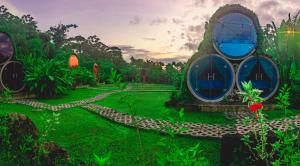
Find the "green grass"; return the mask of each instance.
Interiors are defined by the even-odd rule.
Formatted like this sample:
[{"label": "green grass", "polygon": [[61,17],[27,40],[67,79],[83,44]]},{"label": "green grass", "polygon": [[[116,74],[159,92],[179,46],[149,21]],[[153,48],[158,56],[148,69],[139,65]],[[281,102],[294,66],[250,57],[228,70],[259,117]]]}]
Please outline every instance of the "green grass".
[{"label": "green grass", "polygon": [[101,86],[103,87],[91,88],[80,88],[73,90],[67,91],[69,92],[65,95],[60,97],[49,99],[38,99],[38,101],[49,104],[55,105],[60,104],[67,103],[80,100],[86,99],[94,97],[99,94],[106,92],[113,91],[111,90],[115,90],[118,88],[111,86]]},{"label": "green grass", "polygon": [[[106,98],[100,101],[94,103],[98,104],[116,109],[118,111],[145,117],[157,119],[168,119],[169,117],[164,113],[166,109],[169,111],[171,116],[174,117],[178,116],[178,110],[171,108],[166,108],[164,104],[169,100],[171,93],[169,92],[121,92],[110,95]],[[225,118],[223,112],[196,112],[198,111],[191,112],[185,111],[185,120],[188,121],[200,123],[217,124],[233,124],[236,122],[233,120],[229,120]],[[134,112],[129,112],[131,111],[126,103],[122,102],[123,100],[130,101],[135,101],[133,108]]]},{"label": "green grass", "polygon": [[[72,159],[77,161],[81,160],[89,163],[93,163],[93,154],[103,155],[105,153],[112,152],[112,165],[143,165],[142,157],[142,153],[138,143],[138,137],[135,129],[122,126],[113,122],[104,119],[80,108],[73,108],[67,110],[61,111],[60,120],[60,124],[56,126],[56,130],[50,133],[47,139],[55,141],[58,144],[68,150]],[[219,161],[219,153],[220,141],[213,139],[198,139],[187,137],[176,137],[175,142],[180,146],[190,146],[199,143],[204,153],[202,154],[210,160],[211,165],[218,165]],[[52,116],[52,112],[36,112],[29,107],[21,105],[9,104],[0,104],[0,115],[4,115],[11,112],[18,112],[27,115],[36,125],[41,132],[46,124],[46,119]],[[157,144],[158,141],[163,138],[167,138],[169,137],[155,132],[142,130],[141,132],[141,138],[147,163],[147,165],[155,165],[155,154],[163,150]]]},{"label": "green grass", "polygon": [[130,90],[175,90],[175,87],[171,85],[165,84],[145,84],[135,83],[131,83],[127,85],[132,89]]},{"label": "green grass", "polygon": [[[77,107],[61,111],[60,114],[60,124],[55,127],[55,130],[48,135],[47,139],[57,143],[68,151],[72,159],[77,166],[79,161],[83,161],[91,165],[94,161],[93,154],[101,156],[105,153],[112,152],[112,165],[143,165],[142,156],[143,153],[140,148],[138,143],[139,141],[136,129],[123,126],[105,119],[89,112],[81,108]],[[122,92],[113,94],[102,100],[95,103],[114,108],[119,111],[146,117],[158,119],[168,119],[168,116],[164,114],[165,110],[169,111],[171,117],[177,117],[178,110],[171,108],[165,108],[164,103],[169,99],[171,92]],[[220,140],[212,139],[184,137],[176,136],[175,143],[182,147],[192,146],[199,143],[205,157],[209,160],[211,165],[219,165]],[[24,114],[31,118],[38,128],[41,133],[47,124],[46,120],[53,116],[51,111],[42,111],[24,105],[12,104],[0,104],[0,115],[5,115],[11,112],[16,112]],[[97,94],[116,89],[113,85],[98,85],[94,88],[80,88],[72,91],[67,95],[61,98],[44,100],[39,100],[47,103],[54,104],[66,103],[96,96]],[[155,165],[156,153],[164,150],[156,144],[163,138],[169,138],[168,136],[152,131],[141,130],[141,138],[146,159],[147,165]],[[185,111],[185,120],[199,123],[220,124],[235,124],[234,120],[229,120],[224,117],[224,113],[220,112],[215,112],[211,113],[205,112],[189,112]],[[133,84],[134,89],[146,89],[151,90],[172,89],[172,86],[165,85],[145,84],[147,85]],[[268,119],[275,119],[284,117],[284,113],[280,111],[263,111],[268,115]],[[123,101],[136,101],[133,108],[134,112],[130,112],[128,105]],[[287,116],[300,114],[300,110],[295,110]]]},{"label": "green grass", "polygon": [[285,116],[284,111],[278,110],[265,110],[264,113],[268,116],[266,117],[270,120],[274,119],[278,119],[282,118],[286,116],[287,117],[294,116],[300,114],[300,110],[292,110],[288,112],[287,113]]}]

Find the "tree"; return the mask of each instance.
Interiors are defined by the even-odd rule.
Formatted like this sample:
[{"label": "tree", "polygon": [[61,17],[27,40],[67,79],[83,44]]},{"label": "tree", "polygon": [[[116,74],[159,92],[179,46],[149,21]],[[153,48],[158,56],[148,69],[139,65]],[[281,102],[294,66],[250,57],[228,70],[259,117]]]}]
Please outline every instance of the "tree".
[{"label": "tree", "polygon": [[63,45],[67,40],[67,34],[66,34],[71,28],[75,28],[79,27],[75,24],[69,24],[65,25],[60,23],[56,26],[54,26],[50,27],[50,28],[47,32],[50,34],[51,38],[55,44],[57,48],[59,48],[63,46]]}]

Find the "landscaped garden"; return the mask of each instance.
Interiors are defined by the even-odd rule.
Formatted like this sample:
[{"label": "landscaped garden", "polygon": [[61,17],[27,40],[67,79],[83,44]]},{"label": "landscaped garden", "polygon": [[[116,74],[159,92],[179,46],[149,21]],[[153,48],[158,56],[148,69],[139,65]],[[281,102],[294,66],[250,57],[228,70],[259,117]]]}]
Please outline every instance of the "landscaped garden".
[{"label": "landscaped garden", "polygon": [[[79,27],[74,24],[52,26],[48,31],[42,32],[37,28],[37,23],[32,16],[26,15],[20,18],[10,13],[4,6],[0,6],[0,64],[3,64],[0,76],[1,81],[0,116],[0,165],[176,165],[198,166],[207,165],[300,165],[300,142],[299,135],[300,119],[299,94],[300,68],[299,43],[300,15],[290,16],[278,27],[270,23],[265,28],[260,27],[257,16],[250,10],[239,5],[226,5],[217,10],[208,23],[203,39],[197,51],[186,63],[180,62],[165,63],[133,58],[128,62],[124,61],[121,48],[107,46],[95,35],[86,38],[82,36],[67,37],[68,30]],[[233,33],[219,29],[232,20],[249,25],[256,34],[242,31],[239,35],[227,36],[221,33]],[[232,66],[238,62],[240,66],[236,70]],[[230,23],[231,28],[241,28]],[[231,47],[241,47],[238,51]],[[247,36],[247,40],[242,40],[243,36]],[[231,38],[235,38],[234,42],[230,43]],[[288,49],[284,44],[289,44]]]}]

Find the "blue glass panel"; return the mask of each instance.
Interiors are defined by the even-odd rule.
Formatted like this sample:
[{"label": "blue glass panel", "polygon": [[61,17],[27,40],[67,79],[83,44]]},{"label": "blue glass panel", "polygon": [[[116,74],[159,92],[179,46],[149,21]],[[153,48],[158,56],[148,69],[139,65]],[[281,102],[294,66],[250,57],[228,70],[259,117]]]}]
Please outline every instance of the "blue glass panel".
[{"label": "blue glass panel", "polygon": [[234,82],[234,72],[230,64],[225,60],[221,57],[216,55],[209,55],[196,60],[196,61],[191,64],[188,74],[188,82],[190,90],[198,99],[203,100],[209,100],[214,101],[222,98],[230,91],[232,86]]},{"label": "blue glass panel", "polygon": [[253,85],[254,88],[258,89],[263,90],[261,97],[265,98],[269,98],[277,89],[279,81],[279,77],[277,68],[273,62],[267,58],[266,58],[262,56],[257,56],[247,59],[242,62],[240,67],[237,73],[237,82],[239,87],[242,87],[242,82],[247,81],[245,82],[251,81]]},{"label": "blue glass panel", "polygon": [[213,40],[217,50],[224,55],[232,59],[240,59],[250,54],[252,50],[254,50],[256,46],[257,42],[257,36],[255,27],[252,20],[248,17],[242,14],[238,13],[230,13],[225,15],[218,19],[217,23],[215,25],[213,32]]}]

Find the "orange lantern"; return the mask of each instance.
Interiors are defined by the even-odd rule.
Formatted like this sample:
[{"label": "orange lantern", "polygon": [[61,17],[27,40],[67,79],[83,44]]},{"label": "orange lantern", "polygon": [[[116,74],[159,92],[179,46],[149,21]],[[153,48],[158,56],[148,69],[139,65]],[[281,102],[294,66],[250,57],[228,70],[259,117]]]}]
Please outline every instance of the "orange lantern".
[{"label": "orange lantern", "polygon": [[78,59],[76,55],[71,55],[69,59],[69,68],[74,68],[78,67],[79,64]]},{"label": "orange lantern", "polygon": [[99,77],[99,73],[98,75],[100,66],[101,65],[95,64],[93,66],[93,72],[95,77],[98,83],[100,79]]}]

